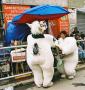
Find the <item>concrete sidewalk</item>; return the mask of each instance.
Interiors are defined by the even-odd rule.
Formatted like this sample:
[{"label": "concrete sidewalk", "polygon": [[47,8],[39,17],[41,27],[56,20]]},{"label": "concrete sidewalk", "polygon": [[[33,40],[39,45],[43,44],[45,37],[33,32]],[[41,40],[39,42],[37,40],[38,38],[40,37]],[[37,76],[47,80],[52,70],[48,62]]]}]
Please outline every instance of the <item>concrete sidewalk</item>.
[{"label": "concrete sidewalk", "polygon": [[[71,80],[65,79],[59,79],[54,81],[54,85],[53,86],[49,88],[45,88],[41,87],[42,88],[37,88],[34,83],[35,82],[26,83],[28,84],[23,84],[23,86],[19,86],[15,87],[15,90],[45,90],[43,89],[48,90],[69,90],[67,89],[71,90],[85,90],[85,83],[84,85],[85,81],[85,77],[84,79],[85,75],[85,70],[84,72],[85,67],[85,64],[81,65],[83,64],[79,64],[76,69],[77,70],[77,74],[75,78]],[[75,85],[81,85],[79,87],[75,87]],[[83,86],[82,87],[82,85],[83,85]],[[82,89],[80,89],[80,88],[81,88]]]},{"label": "concrete sidewalk", "polygon": [[[18,82],[10,84],[8,84],[4,86],[5,85],[0,86],[0,89],[3,89],[4,87],[13,86],[18,86],[22,84],[22,85],[29,84],[30,84],[30,87],[34,87],[32,86],[34,85],[33,78],[32,78]],[[79,71],[85,69],[85,63],[83,64],[78,64],[76,70]],[[55,74],[54,76],[56,77],[56,74],[58,76],[60,74],[56,73]]]},{"label": "concrete sidewalk", "polygon": [[[79,71],[85,69],[85,63],[83,64],[78,64],[76,70],[77,71]],[[33,81],[33,78],[30,80],[28,81],[32,81],[28,83],[34,82]],[[26,83],[27,83],[27,82],[26,81]],[[23,82],[23,84],[24,84],[24,83]]]},{"label": "concrete sidewalk", "polygon": [[65,79],[60,79],[55,81],[53,86],[48,88],[42,88],[44,87],[39,88],[35,86],[31,86],[30,89],[28,86],[28,88],[24,85],[23,84],[23,89],[20,87],[21,88],[17,87],[19,88],[15,88],[15,90],[85,90],[85,70],[82,70],[78,71],[75,78],[71,80]]}]

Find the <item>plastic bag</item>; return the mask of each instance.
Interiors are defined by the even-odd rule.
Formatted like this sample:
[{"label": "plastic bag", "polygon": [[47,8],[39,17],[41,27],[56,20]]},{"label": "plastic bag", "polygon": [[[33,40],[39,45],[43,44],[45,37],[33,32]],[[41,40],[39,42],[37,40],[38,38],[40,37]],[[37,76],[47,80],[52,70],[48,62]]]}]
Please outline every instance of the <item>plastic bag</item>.
[{"label": "plastic bag", "polygon": [[65,72],[64,71],[64,63],[63,58],[62,60],[58,54],[57,58],[58,62],[57,63],[57,70],[61,73]]}]

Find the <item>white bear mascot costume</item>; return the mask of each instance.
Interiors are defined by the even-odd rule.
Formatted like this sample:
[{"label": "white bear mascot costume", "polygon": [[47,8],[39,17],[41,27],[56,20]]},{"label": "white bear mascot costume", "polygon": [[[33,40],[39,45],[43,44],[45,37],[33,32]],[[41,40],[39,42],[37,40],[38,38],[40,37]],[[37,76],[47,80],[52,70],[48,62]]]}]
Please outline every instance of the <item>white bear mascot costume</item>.
[{"label": "white bear mascot costume", "polygon": [[56,46],[58,46],[62,51],[63,56],[64,55],[63,59],[62,59],[64,63],[64,71],[63,72],[59,71],[62,73],[61,77],[63,78],[67,76],[69,80],[70,79],[73,79],[75,77],[76,73],[76,71],[75,70],[78,63],[78,49],[75,38],[73,37],[66,37],[64,40],[60,39],[59,41],[59,45],[57,41],[55,42]]},{"label": "white bear mascot costume", "polygon": [[32,22],[32,24],[27,24],[30,26],[32,34],[27,37],[27,44],[28,42],[27,47],[27,62],[32,71],[34,75],[34,81],[37,86],[40,87],[43,85],[43,87],[44,87],[52,86],[53,82],[52,84],[53,73],[54,75],[54,69],[53,65],[54,63],[54,59],[51,49],[51,47],[54,47],[54,41],[53,36],[52,36],[48,34],[43,34],[47,27],[46,23],[47,22],[43,21],[38,22],[40,21],[36,21]]}]

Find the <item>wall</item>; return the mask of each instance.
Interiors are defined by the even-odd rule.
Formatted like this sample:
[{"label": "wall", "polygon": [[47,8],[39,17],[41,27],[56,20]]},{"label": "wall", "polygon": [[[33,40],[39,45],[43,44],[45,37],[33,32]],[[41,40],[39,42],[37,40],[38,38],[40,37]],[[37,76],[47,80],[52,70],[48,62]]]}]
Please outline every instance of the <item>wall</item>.
[{"label": "wall", "polygon": [[77,24],[79,32],[83,32],[85,35],[85,13],[77,12]]},{"label": "wall", "polygon": [[25,10],[30,8],[30,6],[26,5],[12,4],[3,4],[3,10],[4,20],[5,26],[4,27],[6,28],[8,22],[12,20],[15,16],[20,14]]},{"label": "wall", "polygon": [[49,24],[50,32],[49,30],[50,34],[51,34],[57,38],[58,37],[59,37],[61,31],[65,30],[68,34],[69,32],[69,19],[68,15],[66,15],[62,17],[57,19],[57,18],[54,20],[49,20]]},{"label": "wall", "polygon": [[77,8],[84,7],[85,5],[85,0],[68,0],[68,7],[71,8]]},{"label": "wall", "polygon": [[68,0],[3,0],[3,3],[13,3],[22,4],[35,5],[47,4],[51,4],[58,5],[66,7],[68,6]]},{"label": "wall", "polygon": [[74,27],[78,26],[77,25],[77,15],[76,11],[77,13],[76,9],[69,9],[70,13],[69,15],[69,19],[70,27],[69,26],[70,30],[70,33],[73,31]]}]

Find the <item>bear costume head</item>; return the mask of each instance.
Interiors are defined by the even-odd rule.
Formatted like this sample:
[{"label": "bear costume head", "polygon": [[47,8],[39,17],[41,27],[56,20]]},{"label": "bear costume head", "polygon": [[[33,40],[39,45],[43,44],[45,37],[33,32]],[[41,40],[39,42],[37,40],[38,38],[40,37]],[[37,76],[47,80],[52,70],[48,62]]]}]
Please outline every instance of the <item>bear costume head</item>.
[{"label": "bear costume head", "polygon": [[36,35],[37,34],[43,34],[44,32],[47,28],[46,22],[44,21],[35,21],[30,24],[27,23],[27,24],[31,29],[31,33]]}]

